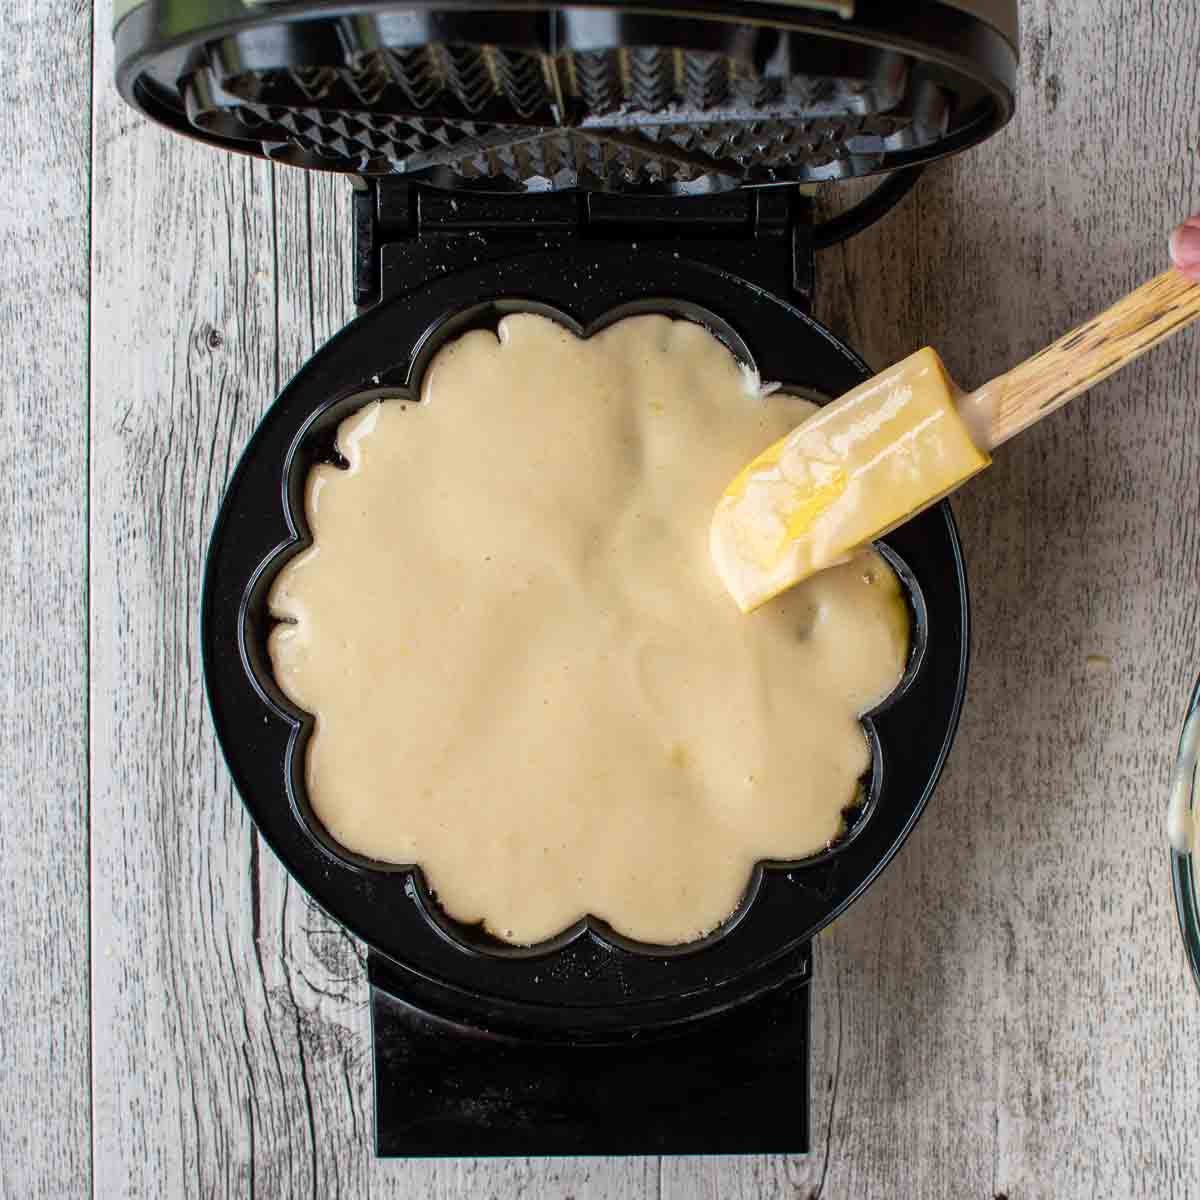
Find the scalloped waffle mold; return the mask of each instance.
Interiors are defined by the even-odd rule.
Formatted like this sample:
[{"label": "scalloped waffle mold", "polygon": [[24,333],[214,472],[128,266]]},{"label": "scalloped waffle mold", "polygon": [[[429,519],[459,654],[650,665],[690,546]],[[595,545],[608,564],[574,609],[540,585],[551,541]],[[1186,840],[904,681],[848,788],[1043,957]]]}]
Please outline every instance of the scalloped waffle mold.
[{"label": "scalloped waffle mold", "polygon": [[322,907],[392,961],[441,990],[467,1013],[483,1004],[490,1016],[584,1038],[724,1008],[770,985],[788,956],[855,898],[894,854],[922,810],[939,773],[957,722],[966,676],[967,612],[964,575],[953,525],[944,505],[891,535],[882,546],[906,585],[913,617],[913,654],[898,691],[863,722],[874,751],[866,801],[843,839],[824,854],[798,863],[762,863],[737,911],[712,935],[680,947],[659,947],[630,942],[591,918],[534,947],[511,947],[443,915],[417,869],[363,860],[333,843],[312,814],[304,792],[302,762],[309,719],[286,702],[274,683],[266,653],[266,590],[284,561],[304,545],[305,531],[296,516],[308,467],[330,454],[337,421],[373,395],[414,395],[424,366],[445,341],[515,310],[540,311],[583,333],[635,312],[659,312],[702,322],[766,377],[809,393],[838,394],[866,376],[863,364],[806,315],[747,283],[680,257],[585,247],[570,252],[502,261],[444,279],[378,307],[350,325],[301,369],[256,431],[227,492],[214,532],[204,584],[203,647],[210,703],[223,749],[242,797],[278,856]]}]

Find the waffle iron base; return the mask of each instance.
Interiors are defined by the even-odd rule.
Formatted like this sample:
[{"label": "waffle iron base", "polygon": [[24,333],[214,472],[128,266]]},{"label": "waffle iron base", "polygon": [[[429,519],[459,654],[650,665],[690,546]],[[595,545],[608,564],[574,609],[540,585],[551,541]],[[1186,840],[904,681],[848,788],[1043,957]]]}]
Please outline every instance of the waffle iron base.
[{"label": "waffle iron base", "polygon": [[305,724],[279,704],[262,669],[266,629],[262,567],[298,536],[290,497],[309,433],[332,407],[376,390],[412,393],[430,353],[464,324],[493,321],[514,307],[549,311],[585,331],[624,311],[664,311],[707,319],[772,381],[833,396],[866,377],[862,362],[806,314],[751,280],[699,258],[700,246],[578,243],[495,258],[388,296],[333,339],[288,384],[255,433],[229,485],[213,534],[203,590],[202,643],[210,708],[234,780],[260,831],[285,866],[325,910],[368,944],[376,1054],[378,1151],[384,1154],[798,1152],[807,1146],[808,983],[812,936],[858,896],[896,852],[926,805],[955,731],[966,679],[967,597],[957,538],[947,506],[931,510],[885,539],[910,588],[919,651],[901,692],[868,722],[877,758],[872,800],[844,847],[810,863],[765,865],[735,920],[701,944],[670,950],[631,946],[590,920],[540,948],[515,949],[489,944],[440,915],[417,872],[350,860],[316,830],[295,783]]}]

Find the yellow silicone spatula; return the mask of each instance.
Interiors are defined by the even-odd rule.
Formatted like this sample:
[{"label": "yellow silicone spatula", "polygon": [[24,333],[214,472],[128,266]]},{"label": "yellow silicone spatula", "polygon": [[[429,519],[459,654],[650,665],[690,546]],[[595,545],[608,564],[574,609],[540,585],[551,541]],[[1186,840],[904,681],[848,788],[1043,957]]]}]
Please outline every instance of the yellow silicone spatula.
[{"label": "yellow silicone spatula", "polygon": [[757,457],[727,486],[714,515],[709,543],[717,572],[744,613],[915,516],[990,464],[989,452],[1200,316],[1200,286],[1169,270],[1002,376],[967,394],[954,383],[934,349],[925,348],[832,402]]}]

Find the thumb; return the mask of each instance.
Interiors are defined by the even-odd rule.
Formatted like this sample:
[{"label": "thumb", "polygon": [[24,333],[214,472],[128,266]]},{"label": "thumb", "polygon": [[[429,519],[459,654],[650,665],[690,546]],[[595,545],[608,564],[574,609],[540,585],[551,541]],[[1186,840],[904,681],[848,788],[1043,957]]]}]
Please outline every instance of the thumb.
[{"label": "thumb", "polygon": [[1189,218],[1172,233],[1169,243],[1169,248],[1171,259],[1176,268],[1191,279],[1200,282],[1200,213]]}]

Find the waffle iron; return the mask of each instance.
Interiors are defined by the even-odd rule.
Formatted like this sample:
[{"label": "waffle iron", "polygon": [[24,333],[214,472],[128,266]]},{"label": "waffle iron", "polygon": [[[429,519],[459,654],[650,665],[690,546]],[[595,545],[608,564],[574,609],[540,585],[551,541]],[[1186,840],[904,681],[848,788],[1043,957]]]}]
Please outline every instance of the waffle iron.
[{"label": "waffle iron", "polygon": [[[265,0],[151,0],[117,7],[117,82],[125,98],[153,119],[218,146],[348,175],[354,190],[354,291],[360,314],[299,370],[257,428],[230,482],[212,535],[202,595],[202,652],[212,718],[234,781],[263,838],[315,901],[367,944],[375,1061],[377,1152],[387,1155],[798,1152],[808,1149],[809,1005],[813,936],[858,897],[896,852],[926,805],[954,736],[967,678],[968,612],[965,577],[952,517],[944,503],[886,537],[882,547],[906,585],[915,633],[910,665],[897,691],[863,722],[874,764],[844,837],[824,854],[798,863],[762,863],[734,917],[702,941],[673,949],[631,943],[591,917],[538,947],[509,947],[444,915],[417,869],[362,860],[334,844],[313,815],[304,792],[303,753],[312,722],[278,692],[266,656],[266,595],[275,573],[307,542],[302,497],[308,467],[331,458],[337,422],[370,397],[417,395],[423,367],[446,340],[517,310],[541,311],[585,335],[626,314],[658,311],[702,322],[766,377],[815,398],[840,394],[870,374],[861,360],[809,315],[815,252],[876,220],[910,188],[925,161],[980,142],[1011,116],[1016,65],[1016,3],[695,3],[414,7]],[[824,225],[813,222],[812,184],[876,173],[884,182],[854,210]]]}]

